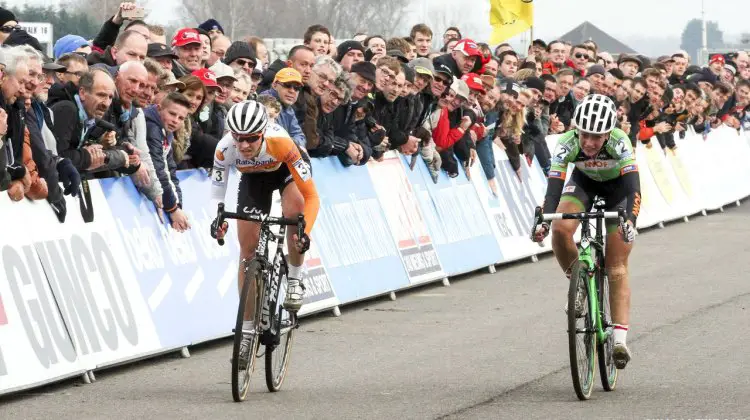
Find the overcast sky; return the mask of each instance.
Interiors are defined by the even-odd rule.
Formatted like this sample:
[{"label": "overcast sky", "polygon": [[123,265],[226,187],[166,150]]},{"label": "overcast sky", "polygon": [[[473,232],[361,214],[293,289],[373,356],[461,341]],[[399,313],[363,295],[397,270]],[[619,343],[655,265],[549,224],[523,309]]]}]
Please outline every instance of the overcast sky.
[{"label": "overcast sky", "polygon": [[[535,32],[533,36],[549,40],[566,32],[587,20],[614,36],[647,36],[651,34],[655,37],[679,37],[687,21],[693,18],[699,18],[701,14],[701,0],[535,0]],[[750,30],[750,0],[706,0],[706,19],[718,21],[720,28],[727,34],[738,34],[744,30]],[[465,22],[469,19],[476,26],[462,29],[478,38],[489,36],[488,12],[489,8],[489,0],[460,0],[460,13],[456,13],[458,21]],[[179,4],[179,0],[137,0],[138,3],[145,5],[151,10],[150,18],[161,23],[168,23],[173,18],[175,7]],[[429,8],[443,8],[448,4],[457,5],[458,0],[412,0],[416,2],[426,2]],[[50,0],[5,0],[11,4],[34,3],[48,4]],[[421,14],[417,13],[414,17],[414,22],[420,20]],[[443,28],[432,28],[441,33]],[[248,5],[252,5],[252,0],[248,0]]]}]

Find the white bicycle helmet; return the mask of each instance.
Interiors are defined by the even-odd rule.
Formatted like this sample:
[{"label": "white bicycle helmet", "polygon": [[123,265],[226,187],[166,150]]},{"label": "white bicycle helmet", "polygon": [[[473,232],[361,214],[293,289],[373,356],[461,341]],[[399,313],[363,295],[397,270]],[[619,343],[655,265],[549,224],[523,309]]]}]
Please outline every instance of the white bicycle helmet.
[{"label": "white bicycle helmet", "polygon": [[267,125],[268,121],[267,112],[264,105],[254,100],[246,100],[241,102],[237,103],[232,106],[227,114],[226,120],[227,126],[232,133],[239,135],[243,135],[263,133]]},{"label": "white bicycle helmet", "polygon": [[599,94],[592,94],[585,97],[577,107],[573,119],[574,124],[580,131],[595,134],[602,134],[610,132],[615,128],[617,117],[617,112],[615,104],[609,97]]}]

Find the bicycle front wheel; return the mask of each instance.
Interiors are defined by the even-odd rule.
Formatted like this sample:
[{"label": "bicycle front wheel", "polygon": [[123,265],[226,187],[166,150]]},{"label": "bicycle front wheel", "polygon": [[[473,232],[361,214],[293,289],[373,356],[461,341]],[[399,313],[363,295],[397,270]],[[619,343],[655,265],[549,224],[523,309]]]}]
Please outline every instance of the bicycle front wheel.
[{"label": "bicycle front wheel", "polygon": [[596,336],[590,306],[588,288],[588,275],[583,264],[577,260],[572,268],[568,297],[568,326],[569,350],[572,380],[576,394],[580,400],[587,400],[591,395],[593,387],[595,366]]},{"label": "bicycle front wheel", "polygon": [[277,316],[281,319],[277,321],[278,335],[279,340],[277,344],[270,344],[266,345],[265,363],[266,381],[267,387],[270,392],[276,392],[280,390],[286,375],[288,369],[295,328],[297,322],[296,315],[287,311],[280,307]]},{"label": "bicycle front wheel", "polygon": [[602,328],[607,334],[605,341],[597,344],[597,351],[598,355],[599,369],[602,385],[605,391],[612,391],[615,389],[618,376],[618,370],[617,370],[612,356],[614,343],[613,328],[610,311],[609,292],[609,285],[607,276],[602,274],[599,286],[599,299],[600,303]]},{"label": "bicycle front wheel", "polygon": [[[256,260],[245,263],[244,272],[244,283],[240,296],[237,317],[234,332],[234,338],[231,373],[232,377],[232,394],[235,402],[241,402],[245,400],[249,390],[250,378],[254,370],[257,352],[260,340],[258,320],[260,319],[262,292],[261,284],[262,274],[260,263]],[[244,353],[242,348],[244,315],[250,292],[254,287],[256,291],[256,301],[253,321],[254,333],[250,335],[250,344]]]}]

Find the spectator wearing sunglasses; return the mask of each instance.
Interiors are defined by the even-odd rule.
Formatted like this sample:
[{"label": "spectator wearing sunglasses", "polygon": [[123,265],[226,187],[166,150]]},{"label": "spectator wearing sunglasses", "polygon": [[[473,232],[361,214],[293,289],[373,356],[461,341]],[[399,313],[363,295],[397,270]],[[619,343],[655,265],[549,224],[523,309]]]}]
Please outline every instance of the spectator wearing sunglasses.
[{"label": "spectator wearing sunglasses", "polygon": [[19,26],[16,16],[11,11],[4,8],[0,7],[0,44],[4,43],[10,34]]},{"label": "spectator wearing sunglasses", "polygon": [[573,68],[576,73],[581,76],[585,75],[586,66],[589,61],[589,58],[591,54],[590,50],[584,45],[580,44],[573,47],[570,58],[566,64],[570,67]]},{"label": "spectator wearing sunglasses", "polygon": [[281,109],[276,121],[281,127],[285,129],[298,147],[305,150],[306,144],[306,139],[295,113],[294,107],[304,86],[301,75],[297,70],[288,67],[280,70],[275,75],[271,88],[262,93],[262,95],[269,95],[279,100],[281,105]]}]

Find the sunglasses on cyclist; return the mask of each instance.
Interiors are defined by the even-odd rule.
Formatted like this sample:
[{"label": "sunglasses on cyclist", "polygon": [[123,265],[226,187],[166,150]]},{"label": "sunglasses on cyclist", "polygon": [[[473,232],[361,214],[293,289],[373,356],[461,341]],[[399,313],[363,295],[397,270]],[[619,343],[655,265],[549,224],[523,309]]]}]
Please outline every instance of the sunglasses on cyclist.
[{"label": "sunglasses on cyclist", "polygon": [[262,133],[258,133],[246,135],[238,135],[233,133],[232,135],[235,141],[242,143],[242,142],[253,143],[257,142],[258,140],[262,139],[263,135]]}]

